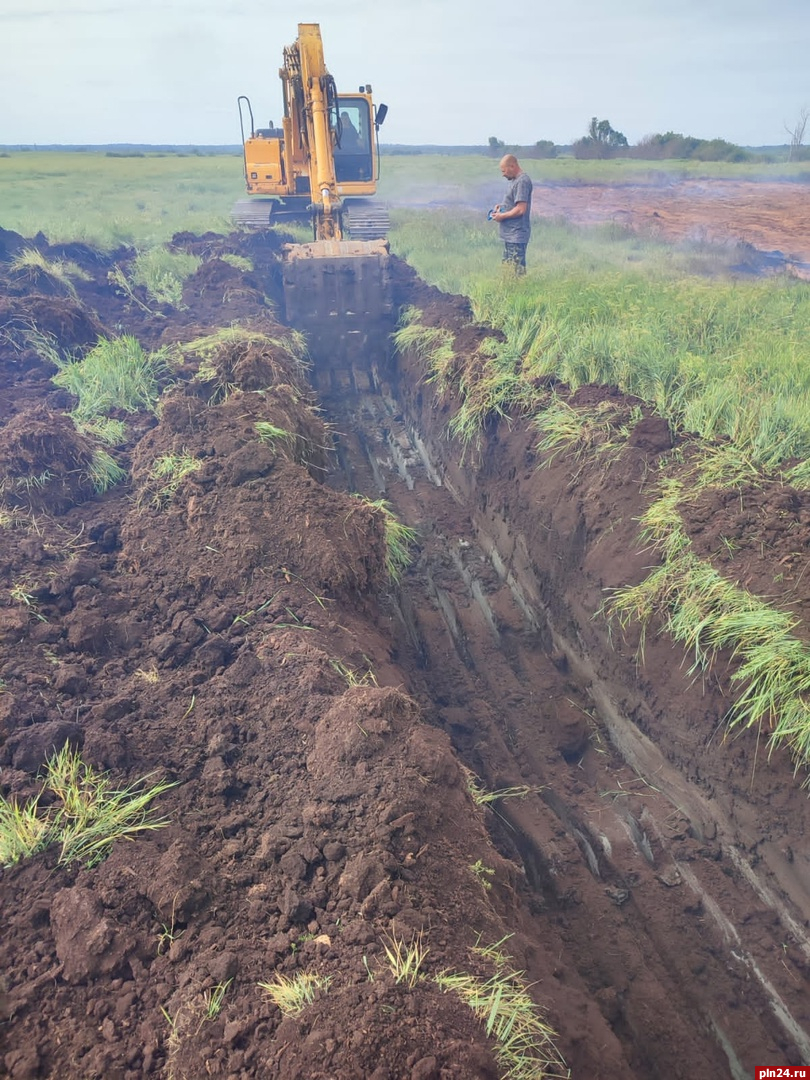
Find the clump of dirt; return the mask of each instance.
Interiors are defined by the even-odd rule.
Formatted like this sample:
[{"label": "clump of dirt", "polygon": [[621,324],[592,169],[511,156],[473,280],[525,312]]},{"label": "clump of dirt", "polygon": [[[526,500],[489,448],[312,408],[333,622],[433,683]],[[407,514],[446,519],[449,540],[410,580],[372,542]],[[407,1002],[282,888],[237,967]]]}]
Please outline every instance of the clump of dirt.
[{"label": "clump of dirt", "polygon": [[92,473],[94,450],[93,442],[78,432],[71,418],[44,405],[36,405],[11,419],[0,432],[0,497],[10,510],[24,509],[33,513],[47,512],[57,516],[93,496],[95,489]]},{"label": "clump of dirt", "polygon": [[[766,760],[753,734],[725,747],[716,732],[727,705],[720,680],[695,686],[666,638],[648,641],[645,665],[595,617],[606,589],[641,578],[650,557],[638,551],[636,520],[646,504],[649,476],[672,445],[666,426],[645,415],[618,456],[559,457],[539,470],[536,433],[523,418],[493,425],[479,457],[446,437],[453,396],[436,403],[412,356],[302,362],[291,330],[281,323],[280,241],[271,235],[175,236],[173,246],[204,259],[174,312],[120,286],[136,253],[57,249],[0,231],[0,271],[23,245],[74,260],[86,273],[72,300],[6,292],[4,314],[18,331],[0,339],[0,794],[21,804],[39,794],[48,757],[67,744],[118,787],[169,781],[156,809],[167,824],[118,841],[98,865],[61,864],[57,845],[1,871],[5,961],[0,990],[4,1075],[32,1078],[249,1077],[415,1080],[504,1076],[491,998],[475,1012],[440,976],[501,979],[529,997],[575,1077],[737,1076],[761,1063],[804,1060],[807,962],[807,803],[783,754]],[[73,352],[125,331],[148,348],[173,347],[173,382],[156,413],[124,415],[125,441],[109,450],[128,478],[100,496],[84,480],[97,441],[78,433],[28,324]],[[803,495],[740,491],[748,518],[738,520],[734,506],[696,500],[689,525],[696,549],[713,556],[721,535],[735,540],[734,569],[753,592],[768,582],[801,610],[809,595],[797,553],[809,523]],[[415,305],[454,335],[459,371],[493,330],[473,325],[465,298],[442,296],[394,259],[396,307]],[[383,500],[414,533],[412,565],[397,583],[388,574]],[[266,988],[302,976],[317,979],[311,1001],[287,1015]],[[628,415],[636,404],[603,387],[578,392]],[[406,977],[390,961],[398,949],[422,958]],[[767,524],[770,562],[752,538]]]}]

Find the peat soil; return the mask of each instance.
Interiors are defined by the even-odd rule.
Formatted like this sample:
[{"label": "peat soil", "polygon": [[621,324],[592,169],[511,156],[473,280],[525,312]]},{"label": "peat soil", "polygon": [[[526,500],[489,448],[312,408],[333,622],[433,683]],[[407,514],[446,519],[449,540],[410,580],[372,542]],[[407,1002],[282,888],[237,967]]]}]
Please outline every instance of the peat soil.
[{"label": "peat soil", "polygon": [[[642,579],[653,557],[639,548],[637,519],[654,496],[657,464],[674,449],[665,423],[644,415],[620,451],[540,460],[528,421],[494,422],[476,450],[459,446],[446,433],[457,402],[437,398],[414,357],[324,338],[308,366],[296,360],[282,321],[278,238],[245,234],[174,237],[174,247],[204,257],[178,308],[155,307],[141,291],[122,292],[108,276],[135,256],[0,234],[0,793],[19,802],[38,794],[47,757],[67,743],[122,788],[147,776],[176,784],[156,801],[167,826],[118,842],[98,866],[60,865],[56,847],[0,872],[4,956],[0,987],[0,1076],[27,1078],[245,1077],[422,1080],[504,1076],[493,1034],[458,995],[435,982],[442,971],[487,978],[507,972],[484,947],[498,945],[552,1029],[563,1061],[544,1073],[585,1078],[750,1078],[756,1066],[810,1063],[808,798],[785,753],[768,754],[767,731],[724,737],[732,660],[696,681],[680,648],[650,632],[640,665],[637,633],[621,634],[598,614],[608,589]],[[797,615],[801,635],[808,616],[810,501],[804,492],[768,485],[706,494],[686,511],[694,548],[732,579]],[[98,496],[88,476],[96,443],[67,417],[76,400],[56,386],[42,335],[77,354],[103,336],[133,335],[149,350],[196,341],[237,323],[273,340],[221,339],[214,349],[188,349],[170,374],[159,412],[121,413],[127,440],[112,450],[128,479]],[[473,324],[466,300],[437,293],[394,258],[395,305],[421,307],[426,322],[451,330],[460,367],[493,331]],[[9,259],[23,246],[79,264],[89,278],[68,289],[51,275],[11,272]],[[304,973],[330,980],[297,1015],[284,1015],[259,984]],[[382,499],[416,535],[412,563],[397,582],[387,572]],[[419,978],[397,981],[385,953],[415,942],[426,950]],[[153,474],[156,459],[192,454],[200,465],[169,492]],[[605,387],[584,387],[576,400],[608,403],[621,420],[638,404]],[[257,438],[257,422],[290,433],[271,442]],[[222,256],[249,257],[249,273]]]}]

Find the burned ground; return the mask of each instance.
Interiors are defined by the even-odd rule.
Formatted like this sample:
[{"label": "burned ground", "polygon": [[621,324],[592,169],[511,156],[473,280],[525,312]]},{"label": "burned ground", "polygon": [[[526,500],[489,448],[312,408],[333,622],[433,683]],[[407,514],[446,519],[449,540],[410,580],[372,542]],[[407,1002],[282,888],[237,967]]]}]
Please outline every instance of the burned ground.
[{"label": "burned ground", "polygon": [[[479,451],[454,445],[446,431],[457,402],[436,399],[413,358],[382,353],[347,359],[338,345],[306,367],[284,349],[277,242],[272,237],[178,235],[174,246],[205,258],[176,311],[117,290],[107,276],[134,256],[35,242],[46,256],[70,258],[88,273],[73,295],[4,277],[0,450],[4,515],[0,538],[0,783],[6,799],[35,796],[45,759],[65,742],[123,787],[149,775],[175,784],[158,799],[167,827],[119,842],[98,866],[60,865],[54,848],[1,872],[4,960],[0,998],[4,1075],[26,1078],[247,1077],[434,1080],[504,1075],[485,1024],[435,977],[445,971],[492,978],[498,964],[480,947],[501,944],[552,1028],[574,1078],[749,1077],[755,1065],[807,1062],[810,880],[807,797],[785,754],[767,755],[765,732],[724,739],[728,669],[696,683],[679,648],[651,634],[640,666],[632,629],[625,638],[596,615],[608,589],[642,578],[651,554],[639,550],[637,520],[652,496],[648,475],[672,444],[665,423],[645,415],[620,453],[538,458],[536,432],[519,417],[492,427]],[[73,403],[29,333],[53,334],[63,350],[80,350],[101,334],[131,333],[148,349],[194,341],[237,322],[281,344],[222,343],[204,360],[192,351],[171,371],[159,413],[122,414],[127,439],[112,452],[129,479],[100,496],[87,481],[93,442],[65,416]],[[707,495],[687,509],[695,549],[745,587],[806,618],[810,582],[804,573],[810,522],[808,497],[781,484]],[[461,364],[491,330],[473,325],[465,300],[440,294],[394,260],[396,306],[415,305],[454,335]],[[257,984],[303,972],[331,980],[297,1017],[285,1017]],[[388,575],[381,497],[416,535],[412,563],[397,583]],[[385,953],[394,941],[424,945],[423,979],[396,981]],[[198,463],[170,494],[160,489],[151,467],[161,455],[182,453]],[[608,400],[629,417],[632,405],[610,388],[583,388],[579,400]],[[262,422],[288,434],[273,442],[256,437]],[[250,274],[221,259],[235,253],[252,259]],[[473,790],[521,794],[476,802]],[[208,1007],[216,987],[226,987],[219,1013]],[[8,255],[24,242],[4,233]]]}]

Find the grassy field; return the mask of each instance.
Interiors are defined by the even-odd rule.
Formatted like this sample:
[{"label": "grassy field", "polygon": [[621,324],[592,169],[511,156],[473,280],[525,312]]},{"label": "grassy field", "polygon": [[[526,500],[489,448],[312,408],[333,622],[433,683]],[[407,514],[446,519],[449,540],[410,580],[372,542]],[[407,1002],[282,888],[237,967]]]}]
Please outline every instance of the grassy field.
[{"label": "grassy field", "polygon": [[[104,152],[12,151],[0,157],[0,225],[30,237],[41,231],[53,242],[84,239],[108,250],[123,242],[141,248],[164,242],[175,232],[227,228],[232,203],[245,195],[241,155],[168,154],[148,153],[143,156],[111,156]],[[635,182],[656,184],[671,176],[796,178],[807,174],[808,165],[677,162],[587,161],[564,158],[532,161],[530,170],[537,182],[622,183]],[[485,184],[501,183],[495,160],[486,156],[411,155],[384,155],[379,197],[397,203],[416,187],[425,190],[437,187],[462,199]]]},{"label": "grassy field", "polygon": [[708,439],[727,438],[756,465],[776,468],[788,460],[810,458],[810,284],[787,277],[740,280],[728,272],[735,252],[691,246],[679,249],[632,234],[612,225],[585,230],[551,222],[535,225],[532,244],[543,253],[522,280],[499,271],[499,245],[492,229],[472,213],[432,215],[405,210],[396,214],[391,246],[425,277],[447,291],[470,296],[478,319],[505,331],[508,341],[488,360],[493,372],[512,376],[495,381],[490,399],[482,403],[482,412],[507,408],[512,400],[522,400],[537,377],[552,374],[573,388],[588,382],[614,385],[649,402],[677,428],[697,432]]},{"label": "grassy field", "polygon": [[140,157],[113,157],[102,153],[16,152],[0,159],[0,225],[29,237],[41,230],[52,243],[80,240],[109,251],[121,244],[130,244],[140,249],[163,243],[177,231],[229,230],[228,214],[233,203],[244,194],[241,156],[151,155]]}]

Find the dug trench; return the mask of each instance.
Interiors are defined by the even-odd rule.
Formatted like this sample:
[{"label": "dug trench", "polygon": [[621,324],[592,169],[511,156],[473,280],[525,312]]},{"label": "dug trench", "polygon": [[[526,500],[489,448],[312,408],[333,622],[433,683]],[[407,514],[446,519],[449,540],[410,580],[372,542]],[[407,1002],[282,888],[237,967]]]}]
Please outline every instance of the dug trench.
[{"label": "dug trench", "polygon": [[[640,547],[637,520],[653,496],[657,464],[674,449],[666,423],[645,414],[617,453],[541,457],[530,418],[494,419],[475,446],[447,436],[458,402],[426,382],[419,360],[375,336],[348,351],[339,334],[318,336],[309,368],[298,362],[280,311],[279,249],[271,237],[176,236],[173,246],[205,258],[175,310],[109,283],[134,253],[58,248],[5,234],[0,461],[4,478],[0,610],[2,795],[19,804],[39,793],[47,757],[65,743],[124,785],[149,775],[176,784],[157,800],[166,827],[118,840],[98,864],[62,863],[57,845],[1,871],[5,964],[0,1002],[5,1074],[11,1077],[252,1077],[416,1080],[507,1075],[496,1032],[437,977],[449,972],[486,979],[513,970],[556,1035],[544,1070],[526,1049],[527,1076],[750,1078],[756,1065],[810,1062],[807,798],[786,754],[768,754],[765,732],[724,736],[732,661],[695,680],[679,646],[649,631],[640,663],[638,630],[621,632],[600,613],[610,589],[642,579],[652,557]],[[66,417],[76,400],[57,385],[42,335],[75,355],[102,335],[133,334],[148,350],[197,342],[172,369],[159,410],[122,414],[127,436],[114,452],[128,479],[99,496],[86,479],[93,442]],[[696,551],[721,563],[724,536],[738,539],[729,575],[804,616],[810,592],[802,573],[810,510],[801,492],[766,485],[707,495],[691,506],[688,526]],[[395,308],[418,307],[426,324],[450,331],[458,365],[468,363],[492,329],[475,325],[465,299],[439,294],[394,259]],[[33,244],[50,259],[71,258],[88,274],[69,291],[52,277],[8,271],[13,253]],[[321,990],[297,1015],[285,1015],[258,984],[303,973],[321,976]],[[382,501],[415,534],[411,562],[397,580],[387,574]],[[154,461],[181,452],[198,463],[170,492],[155,481]],[[398,943],[424,948],[420,977],[397,979],[389,960]],[[607,401],[628,418],[636,405],[608,387],[583,387],[574,401]],[[257,337],[217,337],[213,332],[238,324]],[[236,254],[252,260],[250,273],[222,259]],[[256,424],[285,434],[262,442]]]}]

